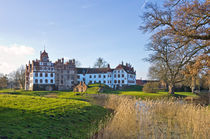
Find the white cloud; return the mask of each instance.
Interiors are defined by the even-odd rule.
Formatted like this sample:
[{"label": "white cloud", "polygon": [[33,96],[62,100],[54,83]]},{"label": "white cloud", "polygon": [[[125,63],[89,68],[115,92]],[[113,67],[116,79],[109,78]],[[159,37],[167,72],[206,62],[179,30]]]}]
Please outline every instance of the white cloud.
[{"label": "white cloud", "polygon": [[34,49],[34,48],[28,46],[13,44],[15,45],[7,46],[1,46],[0,44],[0,73],[8,74],[9,73],[15,70],[22,65],[25,65],[28,61],[30,56],[34,55],[35,50]]}]

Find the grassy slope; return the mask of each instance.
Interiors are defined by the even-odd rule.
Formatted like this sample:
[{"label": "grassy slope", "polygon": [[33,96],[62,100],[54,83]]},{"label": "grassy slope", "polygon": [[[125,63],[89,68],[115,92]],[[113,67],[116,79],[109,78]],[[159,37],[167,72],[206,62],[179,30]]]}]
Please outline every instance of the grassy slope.
[{"label": "grassy slope", "polygon": [[107,110],[101,107],[93,105],[87,102],[69,99],[52,98],[48,98],[37,96],[20,95],[6,94],[0,94],[0,137],[19,138],[62,138],[86,138],[90,136],[92,132],[97,130],[97,123],[107,114]]}]

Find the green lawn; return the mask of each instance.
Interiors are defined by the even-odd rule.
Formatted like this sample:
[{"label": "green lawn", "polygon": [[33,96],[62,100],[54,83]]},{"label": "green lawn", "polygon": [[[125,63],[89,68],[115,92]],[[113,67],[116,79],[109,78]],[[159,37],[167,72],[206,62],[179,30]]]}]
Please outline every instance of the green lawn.
[{"label": "green lawn", "polygon": [[0,137],[17,138],[72,138],[77,139],[86,138],[90,137],[93,133],[97,131],[97,126],[99,121],[103,120],[108,113],[108,111],[102,107],[90,104],[89,102],[81,101],[72,99],[50,98],[43,97],[37,96],[33,96],[18,94],[20,95],[8,94],[0,94]]}]

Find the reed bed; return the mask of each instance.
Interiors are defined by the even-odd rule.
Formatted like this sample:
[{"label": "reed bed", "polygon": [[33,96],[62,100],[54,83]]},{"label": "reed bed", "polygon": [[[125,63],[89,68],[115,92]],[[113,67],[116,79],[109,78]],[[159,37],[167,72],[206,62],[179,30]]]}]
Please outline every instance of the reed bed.
[{"label": "reed bed", "polygon": [[115,110],[113,114],[108,120],[105,125],[101,123],[100,131],[96,135],[91,138],[96,139],[166,139],[170,138],[187,139],[206,139],[210,138],[210,110],[206,107],[192,104],[188,104],[181,100],[173,98],[169,99],[153,100],[141,100],[125,96],[107,95],[98,96],[93,96],[102,102],[103,102],[104,107]]}]

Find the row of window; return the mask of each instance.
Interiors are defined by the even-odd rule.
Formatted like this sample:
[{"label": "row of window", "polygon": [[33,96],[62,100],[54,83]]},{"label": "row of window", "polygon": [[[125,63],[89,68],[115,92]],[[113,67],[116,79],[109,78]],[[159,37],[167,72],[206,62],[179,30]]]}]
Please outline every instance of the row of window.
[{"label": "row of window", "polygon": [[[106,75],[100,76],[102,75],[98,75],[98,78],[102,78],[100,77],[106,78]],[[92,78],[92,76],[91,74],[89,77],[90,78]],[[96,75],[93,76],[95,79],[96,77]],[[111,75],[108,75],[108,77],[111,77]]]},{"label": "row of window", "polygon": [[[35,82],[37,85],[38,81],[38,79],[35,79]],[[40,83],[43,83],[43,80],[41,78],[40,81],[39,79]],[[48,80],[47,79],[44,80],[46,84],[47,82],[48,84]],[[53,83],[53,82],[52,78],[49,82],[49,83]]]},{"label": "row of window", "polygon": [[[114,78],[118,77],[118,78],[122,77],[123,79],[125,77],[123,73],[122,75],[118,74],[119,75],[114,74]],[[92,76],[93,75],[89,75],[89,78],[93,78],[91,77],[96,78],[96,75]],[[102,76],[102,75],[98,75],[98,78],[101,78]],[[106,78],[106,75],[103,75],[103,79],[104,78]],[[78,75],[77,77],[79,80],[80,76],[80,75]],[[111,75],[108,75],[108,77],[111,77]]]},{"label": "row of window", "polygon": [[132,78],[136,77],[133,75],[128,76],[131,78]]},{"label": "row of window", "polygon": [[123,73],[125,71],[121,70],[117,70],[117,72],[115,69],[114,73],[118,73],[122,72]]},{"label": "row of window", "polygon": [[[110,84],[112,82],[110,81],[106,81],[108,82],[104,81],[95,82],[97,81],[91,81],[89,82],[90,84],[95,83],[102,83],[106,84],[106,83]],[[120,83],[124,84],[126,82],[123,80],[114,80],[114,83],[117,84],[117,83],[120,84]]]},{"label": "row of window", "polygon": [[[43,77],[43,73],[40,73],[39,77]],[[35,77],[38,77],[38,73],[35,73]],[[45,77],[48,77],[48,73],[45,73]],[[50,73],[50,77],[53,77],[53,73]]]},{"label": "row of window", "polygon": [[[122,77],[123,78],[124,78],[124,74],[121,75],[121,77],[119,73],[118,75],[118,78]],[[116,78],[117,76],[116,74],[114,74],[114,78]]]},{"label": "row of window", "polygon": [[45,67],[40,67],[38,68],[37,66],[36,70],[46,70],[51,71],[49,70],[53,71],[54,69],[55,68]]}]

